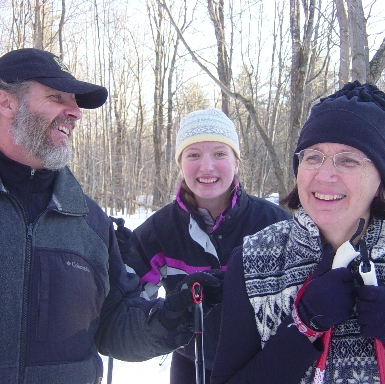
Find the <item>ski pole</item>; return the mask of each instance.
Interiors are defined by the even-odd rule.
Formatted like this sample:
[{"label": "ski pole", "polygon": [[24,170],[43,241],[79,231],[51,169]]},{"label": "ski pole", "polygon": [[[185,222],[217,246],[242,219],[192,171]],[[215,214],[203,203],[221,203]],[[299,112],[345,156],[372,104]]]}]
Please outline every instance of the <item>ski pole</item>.
[{"label": "ski pole", "polygon": [[[378,286],[378,283],[375,271],[375,266],[373,262],[369,258],[367,249],[366,244],[363,240],[360,240],[359,245],[362,260],[359,267],[359,272],[362,278],[365,285],[369,285]],[[380,382],[385,384],[385,346],[379,339],[374,339],[374,342],[377,360],[379,370]]]},{"label": "ski pole", "polygon": [[107,384],[112,384],[112,379],[113,363],[113,359],[114,358],[110,357],[108,359],[108,363],[107,380]]},{"label": "ski pole", "polygon": [[205,366],[204,362],[203,339],[203,311],[202,307],[203,291],[201,285],[197,282],[195,282],[192,287],[192,295],[194,304],[193,307],[193,313],[194,317],[193,324],[193,329],[195,337],[195,356],[196,378],[196,384],[205,384]]},{"label": "ski pole", "polygon": [[361,254],[358,249],[353,243],[356,237],[360,235],[363,229],[365,222],[364,218],[360,218],[358,227],[355,233],[350,240],[345,242],[338,248],[334,257],[332,265],[332,269],[343,267],[347,267],[350,262],[357,256]]},{"label": "ski pole", "polygon": [[[361,262],[359,266],[359,272],[365,285],[370,285],[377,286],[378,284],[375,271],[375,265],[369,258],[366,244],[363,239],[359,241],[358,246],[354,246],[353,241],[362,231],[365,221],[361,217],[357,231],[349,241],[341,245],[337,251],[333,261],[332,269],[343,267],[347,267],[348,265],[356,256],[361,255]],[[385,384],[385,345],[377,339],[374,339],[374,343],[379,370],[380,382]]]},{"label": "ski pole", "polygon": [[[360,234],[364,226],[365,220],[361,218],[359,221],[359,224],[357,230],[351,238],[351,239],[343,243],[337,250],[332,262],[332,269],[335,269],[343,267],[347,267],[350,262],[361,253],[357,249],[353,242]],[[312,381],[313,384],[323,383],[326,370],[327,359],[327,355],[323,354],[317,359],[315,375]],[[329,330],[325,331],[322,337],[322,342],[324,351],[329,351],[331,341],[332,333],[331,327]],[[298,295],[297,296],[297,300],[299,300]]]}]

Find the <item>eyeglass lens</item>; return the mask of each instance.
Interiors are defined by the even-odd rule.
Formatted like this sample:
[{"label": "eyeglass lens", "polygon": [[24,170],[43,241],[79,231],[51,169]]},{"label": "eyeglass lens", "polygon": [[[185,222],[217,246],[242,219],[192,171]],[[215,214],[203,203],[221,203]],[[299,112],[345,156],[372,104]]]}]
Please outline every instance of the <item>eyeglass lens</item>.
[{"label": "eyeglass lens", "polygon": [[310,149],[306,149],[301,151],[297,154],[300,162],[302,166],[308,169],[315,169],[321,167],[327,157],[331,157],[336,168],[341,171],[346,172],[357,170],[361,168],[366,159],[359,154],[347,152],[338,153],[332,156],[327,156],[321,152],[317,150]]}]

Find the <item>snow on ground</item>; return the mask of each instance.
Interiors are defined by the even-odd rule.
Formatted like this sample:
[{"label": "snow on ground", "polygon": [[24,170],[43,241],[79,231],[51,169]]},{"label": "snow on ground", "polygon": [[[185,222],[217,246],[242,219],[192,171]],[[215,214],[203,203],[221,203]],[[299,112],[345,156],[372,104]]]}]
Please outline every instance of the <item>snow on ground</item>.
[{"label": "snow on ground", "polygon": [[[147,384],[151,384],[155,383],[160,384],[169,384],[169,374],[171,358],[171,353],[170,355],[157,357],[144,362],[137,362],[133,363],[120,361],[115,359],[113,361],[113,367],[112,384],[134,384],[138,383]],[[115,215],[115,217],[123,217],[125,221],[125,225],[130,229],[134,229],[144,221],[147,217],[151,215],[151,212],[142,211],[137,214],[129,216],[123,216],[119,214]],[[102,384],[107,384],[108,359],[106,356],[102,356],[104,367],[104,376]],[[160,296],[164,296],[164,292],[160,292]]]},{"label": "snow on ground", "polygon": [[[169,374],[171,358],[171,354],[155,358],[154,358],[144,362],[137,362],[133,363],[120,361],[115,359],[113,361],[113,367],[112,384],[135,384],[139,383],[144,384],[169,384]],[[102,356],[104,367],[104,376],[102,384],[107,384],[108,357]]]}]

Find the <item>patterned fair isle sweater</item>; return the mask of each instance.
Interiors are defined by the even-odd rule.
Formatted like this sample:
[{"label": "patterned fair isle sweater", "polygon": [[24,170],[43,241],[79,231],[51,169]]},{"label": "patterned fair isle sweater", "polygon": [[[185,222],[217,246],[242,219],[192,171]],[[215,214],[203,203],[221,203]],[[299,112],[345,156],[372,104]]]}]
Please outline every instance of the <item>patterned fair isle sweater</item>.
[{"label": "patterned fair isle sweater", "polygon": [[[301,207],[296,213],[294,220],[289,220],[277,223],[251,236],[245,238],[243,248],[243,258],[246,288],[249,299],[255,313],[255,319],[261,339],[262,348],[276,332],[277,328],[284,318],[291,314],[296,293],[305,281],[314,271],[321,257],[321,242],[318,228]],[[331,345],[329,351],[325,379],[324,383],[355,383],[376,384],[380,383],[373,339],[361,338],[355,312],[351,319],[333,329]],[[375,264],[377,277],[379,285],[384,284],[385,278],[385,222],[373,219],[363,238],[366,242],[369,254]],[[311,383],[315,368],[315,363],[304,375],[300,383]],[[356,274],[361,258],[357,256],[348,266]]]}]

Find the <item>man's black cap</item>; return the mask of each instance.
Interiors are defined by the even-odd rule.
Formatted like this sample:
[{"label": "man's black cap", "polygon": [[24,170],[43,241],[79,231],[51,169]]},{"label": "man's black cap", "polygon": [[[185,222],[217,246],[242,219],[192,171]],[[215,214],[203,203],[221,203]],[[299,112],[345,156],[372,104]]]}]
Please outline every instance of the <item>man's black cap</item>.
[{"label": "man's black cap", "polygon": [[29,80],[33,80],[46,86],[63,92],[75,94],[76,102],[80,108],[92,109],[97,108],[103,105],[107,99],[108,93],[107,89],[101,86],[85,82],[79,81],[70,73],[68,68],[59,57],[49,52],[32,48],[25,48],[11,51],[0,57],[0,79],[8,83],[14,83]]}]

